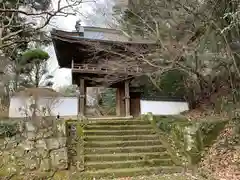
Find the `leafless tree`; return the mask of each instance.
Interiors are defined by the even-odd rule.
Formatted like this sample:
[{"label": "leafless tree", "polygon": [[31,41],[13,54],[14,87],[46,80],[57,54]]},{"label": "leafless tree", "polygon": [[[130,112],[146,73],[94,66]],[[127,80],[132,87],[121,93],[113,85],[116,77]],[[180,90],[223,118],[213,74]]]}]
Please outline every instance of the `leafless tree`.
[{"label": "leafless tree", "polygon": [[[151,46],[147,48],[143,46],[130,46],[126,43],[122,43],[121,48],[127,50],[121,52],[116,50],[113,46],[104,46],[99,43],[91,43],[97,53],[104,51],[121,60],[120,66],[130,67],[130,64],[136,64],[136,59],[140,61],[146,67],[151,67],[149,73],[152,79],[161,77],[165,73],[175,69],[187,74],[186,85],[194,87],[198,96],[196,101],[201,101],[208,98],[223,86],[228,86],[233,92],[237,85],[240,77],[239,68],[239,53],[235,48],[239,49],[235,39],[239,39],[239,35],[233,27],[233,22],[235,27],[239,25],[236,21],[240,3],[227,0],[223,1],[214,1],[210,0],[206,1],[191,0],[183,1],[165,1],[156,0],[152,1],[143,1],[139,4],[132,2],[126,12],[122,15],[120,20],[121,28],[125,35],[131,38],[132,42],[137,41],[141,41],[147,44],[146,40],[152,41],[155,46]],[[217,8],[219,3],[221,8]],[[230,78],[230,83],[227,82]]]},{"label": "leafless tree", "polygon": [[[18,44],[24,43],[28,43],[32,41],[40,41],[39,36],[34,36],[34,34],[39,33],[39,31],[46,27],[54,17],[60,16],[61,17],[65,17],[71,15],[77,15],[77,9],[82,2],[83,1],[67,1],[60,0],[56,1],[50,1],[50,6],[44,10],[39,10],[33,6],[38,3],[29,4],[25,6],[21,3],[15,3],[13,7],[11,5],[9,8],[7,1],[2,1],[0,8],[1,17],[0,40],[0,49],[4,48]],[[31,36],[25,39],[20,38],[23,32],[32,34]],[[16,21],[22,21],[23,19],[26,21],[22,23],[16,24]]]},{"label": "leafless tree", "polygon": [[14,82],[18,83],[18,74],[16,77],[14,74],[13,69],[20,69],[19,64],[15,60],[17,56],[31,46],[38,44],[45,45],[49,44],[51,40],[48,35],[48,29],[51,25],[51,23],[55,18],[59,17],[76,16],[81,15],[79,10],[80,6],[84,1],[72,0],[56,0],[36,1],[30,0],[18,1],[20,0],[12,1],[4,0],[0,2],[0,45],[1,77],[1,84],[4,88],[2,97],[10,97],[10,95],[15,86]]}]

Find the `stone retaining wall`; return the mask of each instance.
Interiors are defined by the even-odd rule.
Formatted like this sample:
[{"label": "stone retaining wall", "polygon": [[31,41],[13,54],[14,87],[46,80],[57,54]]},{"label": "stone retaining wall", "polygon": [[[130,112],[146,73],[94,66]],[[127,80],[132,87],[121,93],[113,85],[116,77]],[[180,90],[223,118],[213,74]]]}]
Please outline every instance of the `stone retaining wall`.
[{"label": "stone retaining wall", "polygon": [[2,161],[0,164],[0,177],[7,177],[13,175],[17,176],[18,175],[23,176],[30,173],[35,174],[33,175],[45,172],[53,172],[60,171],[68,169],[68,160],[66,130],[65,125],[65,121],[57,120],[52,122],[52,124],[46,126],[37,124],[30,121],[22,123],[19,126],[20,131],[16,136],[8,138],[1,139],[0,144],[1,148],[0,153],[0,158]]}]

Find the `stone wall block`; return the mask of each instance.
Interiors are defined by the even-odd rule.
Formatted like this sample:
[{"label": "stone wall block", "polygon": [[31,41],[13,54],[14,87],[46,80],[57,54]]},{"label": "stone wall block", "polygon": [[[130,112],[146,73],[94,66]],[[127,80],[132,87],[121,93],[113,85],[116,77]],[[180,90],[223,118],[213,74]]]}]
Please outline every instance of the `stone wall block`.
[{"label": "stone wall block", "polygon": [[35,151],[32,151],[25,153],[24,160],[23,159],[25,169],[34,170],[38,169],[39,167],[41,157],[40,159],[37,155],[37,151],[33,150]]},{"label": "stone wall block", "polygon": [[49,138],[54,136],[54,132],[51,130],[47,131],[43,133],[43,138]]},{"label": "stone wall block", "polygon": [[5,146],[4,149],[2,146],[3,149],[8,150],[14,149],[18,146],[16,141],[6,141],[4,142]]},{"label": "stone wall block", "polygon": [[[36,146],[37,147],[29,152],[33,154],[33,156],[43,159],[41,158],[45,158],[49,156],[49,152],[47,148],[46,149],[46,144],[44,144],[44,140],[41,140],[37,141]],[[42,142],[42,144],[40,143],[39,142]]]},{"label": "stone wall block", "polygon": [[58,149],[64,147],[66,147],[67,138],[63,137],[58,137],[60,138],[52,138],[46,139],[47,148],[50,150],[53,150]]},{"label": "stone wall block", "polygon": [[[66,134],[65,121],[58,120],[53,126],[40,129],[39,126],[35,125],[35,122],[27,121],[22,127],[21,133],[18,139],[11,139],[9,138],[5,140],[7,142],[6,146],[10,148],[6,149],[5,146],[0,152],[0,158],[2,158],[2,162],[6,165],[11,162],[15,163],[19,170],[23,172],[31,171],[31,173],[36,171],[41,172],[45,172],[57,170],[64,170],[68,168],[68,164],[67,141]],[[0,162],[1,165],[1,159]]]},{"label": "stone wall block", "polygon": [[67,138],[65,137],[61,137],[57,138],[57,139],[59,143],[59,147],[61,147],[59,148],[66,147],[67,142]]},{"label": "stone wall block", "polygon": [[14,156],[18,157],[16,158],[20,158],[24,157],[25,153],[25,151],[22,147],[18,147],[16,148],[15,148],[14,152]]},{"label": "stone wall block", "polygon": [[41,160],[40,167],[40,171],[44,171],[44,172],[52,170],[51,169],[51,162],[50,158],[45,158]]},{"label": "stone wall block", "polygon": [[50,150],[59,149],[60,145],[58,139],[54,138],[50,138],[45,140],[47,145],[47,149]]},{"label": "stone wall block", "polygon": [[54,150],[50,152],[51,162],[52,168],[57,168],[55,169],[63,170],[68,168],[68,163],[67,148],[65,147],[66,148],[57,149],[59,150]]},{"label": "stone wall block", "polygon": [[28,121],[28,122],[25,123],[25,127],[27,132],[36,131],[36,128],[33,123]]},{"label": "stone wall block", "polygon": [[33,158],[31,159],[25,159],[24,162],[25,168],[31,170],[35,170],[39,168],[38,165],[39,167],[39,159],[35,158],[37,159]]},{"label": "stone wall block", "polygon": [[65,137],[66,135],[66,122],[63,120],[58,120],[56,124],[57,130],[58,135],[61,136]]},{"label": "stone wall block", "polygon": [[30,132],[26,132],[25,135],[26,139],[30,141],[32,141],[36,140],[37,136],[36,132],[32,131],[28,131]]},{"label": "stone wall block", "polygon": [[40,148],[44,149],[47,149],[47,144],[46,140],[42,139],[38,140],[37,140],[36,144],[36,148],[42,149]]},{"label": "stone wall block", "polygon": [[41,158],[45,158],[49,157],[49,151],[47,149],[39,148],[37,150],[36,148],[37,154],[37,156]]},{"label": "stone wall block", "polygon": [[43,139],[44,137],[44,132],[40,130],[41,131],[37,132],[36,137],[36,139]]},{"label": "stone wall block", "polygon": [[24,141],[20,144],[20,148],[21,146],[25,151],[29,151],[34,149],[35,147],[35,142],[26,140]]}]

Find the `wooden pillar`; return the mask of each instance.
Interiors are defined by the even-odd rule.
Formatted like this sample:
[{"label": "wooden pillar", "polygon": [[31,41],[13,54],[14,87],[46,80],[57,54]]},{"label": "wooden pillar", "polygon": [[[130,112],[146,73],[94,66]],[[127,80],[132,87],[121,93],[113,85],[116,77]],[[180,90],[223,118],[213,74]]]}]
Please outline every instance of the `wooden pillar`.
[{"label": "wooden pillar", "polygon": [[130,100],[129,85],[129,81],[125,81],[125,87],[124,85],[125,89],[125,113],[126,117],[130,116]]},{"label": "wooden pillar", "polygon": [[116,115],[119,116],[125,116],[125,100],[124,96],[125,96],[124,88],[123,84],[117,88],[116,95]]},{"label": "wooden pillar", "polygon": [[86,92],[85,81],[84,79],[80,79],[80,84],[79,89],[80,93],[79,98],[79,112],[80,116],[84,116],[85,114],[86,97]]},{"label": "wooden pillar", "polygon": [[117,116],[121,116],[121,101],[120,90],[121,89],[117,88],[116,93],[116,114]]}]

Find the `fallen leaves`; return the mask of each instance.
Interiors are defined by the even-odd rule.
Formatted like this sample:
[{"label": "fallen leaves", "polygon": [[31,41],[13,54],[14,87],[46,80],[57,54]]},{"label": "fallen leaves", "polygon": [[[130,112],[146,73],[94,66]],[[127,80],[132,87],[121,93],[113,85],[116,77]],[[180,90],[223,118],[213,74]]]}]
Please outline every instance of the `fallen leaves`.
[{"label": "fallen leaves", "polygon": [[201,164],[204,169],[207,169],[212,172],[213,175],[215,179],[220,180],[239,180],[240,178],[240,151],[231,143],[231,139],[234,135],[233,127],[227,127],[221,134],[216,142],[210,149],[209,153]]}]

